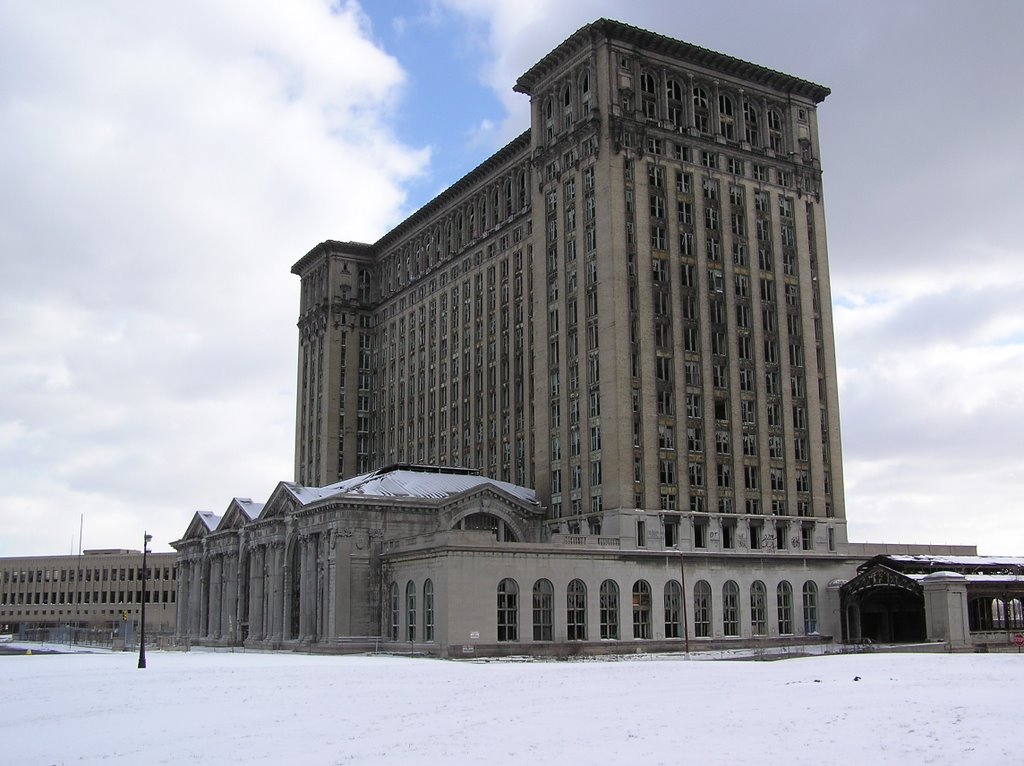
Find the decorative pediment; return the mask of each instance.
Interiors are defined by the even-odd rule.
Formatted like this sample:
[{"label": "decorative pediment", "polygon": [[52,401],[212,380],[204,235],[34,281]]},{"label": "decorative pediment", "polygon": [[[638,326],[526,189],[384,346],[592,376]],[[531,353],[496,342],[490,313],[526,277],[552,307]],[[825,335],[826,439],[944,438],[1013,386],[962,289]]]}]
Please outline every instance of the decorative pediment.
[{"label": "decorative pediment", "polygon": [[207,511],[197,511],[194,515],[185,533],[181,539],[184,541],[202,539],[212,532],[217,529],[222,517]]},{"label": "decorative pediment", "polygon": [[290,482],[279,482],[262,508],[258,516],[260,520],[275,518],[280,518],[295,512],[302,504],[297,495],[297,490],[302,488]]},{"label": "decorative pediment", "polygon": [[878,589],[896,589],[903,590],[916,595],[921,595],[922,591],[920,584],[913,579],[880,564],[875,565],[866,569],[857,576],[844,585],[841,589],[842,596],[846,598],[868,591]]},{"label": "decorative pediment", "polygon": [[248,498],[241,498],[235,497],[231,502],[225,512],[217,529],[221,531],[241,529],[259,516],[264,507],[263,503],[256,503]]},{"label": "decorative pediment", "polygon": [[538,538],[537,525],[543,514],[539,505],[525,502],[497,485],[485,484],[467,490],[444,500],[439,505],[438,525],[440,530],[454,529],[462,524],[470,524],[472,528],[487,529],[486,520],[493,519],[495,532],[502,524],[507,531],[499,534],[499,539],[524,542]]},{"label": "decorative pediment", "polygon": [[543,518],[544,514],[543,507],[535,503],[527,502],[507,491],[499,485],[491,483],[476,486],[442,500],[439,507],[443,513],[453,506],[464,506],[475,503],[484,506],[492,503],[507,507],[509,511],[519,516],[525,521]]}]

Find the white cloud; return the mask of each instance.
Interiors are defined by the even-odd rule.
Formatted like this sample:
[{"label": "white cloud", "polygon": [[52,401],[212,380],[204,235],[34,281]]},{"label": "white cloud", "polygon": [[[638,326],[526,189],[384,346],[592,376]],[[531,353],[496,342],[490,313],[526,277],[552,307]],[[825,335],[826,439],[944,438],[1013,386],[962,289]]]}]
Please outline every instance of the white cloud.
[{"label": "white cloud", "polygon": [[372,45],[366,20],[355,3],[294,2],[283,16],[268,4],[226,1],[210,3],[24,6],[6,14],[0,39],[0,165],[6,169],[0,204],[0,404],[0,555],[61,551],[81,512],[86,514],[86,546],[135,546],[135,529],[149,528],[160,547],[179,536],[196,506],[221,512],[233,493],[263,495],[292,472],[296,287],[287,269],[309,248],[328,237],[372,240],[403,217],[404,184],[424,170],[430,154],[397,141],[388,125],[402,94],[404,74],[396,60]]}]

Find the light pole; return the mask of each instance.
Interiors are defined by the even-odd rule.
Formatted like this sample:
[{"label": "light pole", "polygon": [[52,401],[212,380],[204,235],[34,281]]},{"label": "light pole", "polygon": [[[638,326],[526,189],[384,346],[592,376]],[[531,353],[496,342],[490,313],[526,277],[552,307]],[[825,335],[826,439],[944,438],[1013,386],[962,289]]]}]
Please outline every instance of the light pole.
[{"label": "light pole", "polygon": [[141,603],[140,648],[139,653],[138,668],[142,669],[146,668],[145,646],[145,616],[147,579],[146,556],[148,552],[148,544],[153,538],[148,532],[144,532],[143,559],[142,575],[143,577],[142,584]]}]

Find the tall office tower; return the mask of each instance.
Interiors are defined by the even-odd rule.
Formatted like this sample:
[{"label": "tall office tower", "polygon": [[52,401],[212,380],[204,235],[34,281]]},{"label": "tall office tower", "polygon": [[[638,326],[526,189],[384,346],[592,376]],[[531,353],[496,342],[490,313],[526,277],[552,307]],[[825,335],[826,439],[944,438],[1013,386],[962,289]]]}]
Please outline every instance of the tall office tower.
[{"label": "tall office tower", "polygon": [[690,548],[834,550],[846,540],[836,375],[816,111],[828,88],[615,21],[599,20],[577,31],[522,76],[514,88],[531,99],[531,128],[373,245],[329,241],[317,246],[292,267],[302,280],[295,480],[321,485],[393,462],[469,466],[488,476],[535,487],[554,529],[635,538],[662,535],[665,545]]}]

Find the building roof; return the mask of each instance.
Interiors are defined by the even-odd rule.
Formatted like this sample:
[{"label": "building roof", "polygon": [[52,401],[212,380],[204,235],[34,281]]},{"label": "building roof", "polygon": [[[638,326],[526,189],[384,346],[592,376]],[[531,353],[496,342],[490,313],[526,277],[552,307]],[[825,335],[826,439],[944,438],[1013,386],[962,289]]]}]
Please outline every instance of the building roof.
[{"label": "building roof", "polygon": [[253,520],[259,517],[259,515],[263,508],[264,504],[255,502],[248,498],[243,498],[237,497],[232,499],[241,509],[250,520]]},{"label": "building roof", "polygon": [[197,511],[196,516],[206,527],[210,531],[215,531],[221,520],[222,516],[208,511]]},{"label": "building roof", "polygon": [[924,555],[884,554],[873,557],[857,568],[859,572],[865,572],[878,564],[906,575],[923,575],[943,571],[958,573],[964,575],[1024,575],[1024,557],[969,556],[953,555]]},{"label": "building roof", "polygon": [[1024,557],[968,556],[946,555],[889,555],[885,557],[894,562],[910,566],[926,566],[930,568],[943,569],[958,567],[966,567],[970,568],[981,567],[989,568],[998,567],[1024,567]]},{"label": "building roof", "polygon": [[470,469],[454,469],[445,467],[398,464],[333,484],[317,491],[325,493],[324,498],[347,494],[365,496],[443,499],[485,485],[496,486],[524,503],[537,504],[536,494],[533,489],[479,475]]},{"label": "building roof", "polygon": [[740,78],[756,84],[808,98],[817,103],[823,101],[831,92],[829,88],[749,62],[617,21],[602,18],[582,27],[545,56],[518,79],[514,87],[515,92],[530,94],[540,81],[562,65],[582,48],[589,46],[594,39],[601,37],[618,40],[643,49],[666,55],[686,63]]},{"label": "building roof", "polygon": [[425,222],[430,220],[439,212],[483,181],[491,179],[496,170],[524,155],[530,147],[530,131],[527,129],[476,167],[387,232],[374,243],[327,240],[317,245],[309,251],[292,266],[291,273],[300,276],[322,256],[334,253],[375,258]]}]

